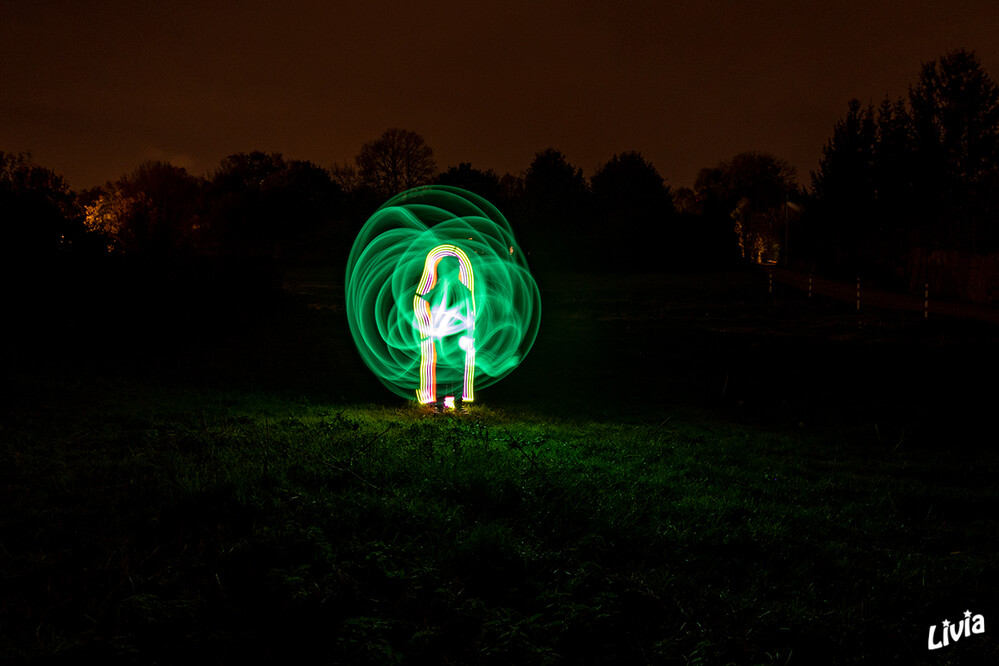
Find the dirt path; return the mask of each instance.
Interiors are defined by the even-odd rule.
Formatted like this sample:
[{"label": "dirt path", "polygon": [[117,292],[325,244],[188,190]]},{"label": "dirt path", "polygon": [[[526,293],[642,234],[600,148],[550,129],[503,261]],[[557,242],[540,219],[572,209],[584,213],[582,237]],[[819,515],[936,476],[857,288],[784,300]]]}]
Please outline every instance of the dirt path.
[{"label": "dirt path", "polygon": [[[861,280],[860,289],[861,312],[866,307],[873,307],[922,312],[927,311],[929,317],[943,316],[982,320],[999,325],[999,308],[968,303],[947,302],[933,299],[933,294],[929,293],[929,301],[927,309],[924,296],[897,293],[868,288]],[[840,282],[818,277],[812,277],[812,294],[852,303],[857,303],[857,284]],[[809,275],[778,267],[763,267],[763,271],[771,271],[775,283],[790,286],[804,293],[809,291]]]}]

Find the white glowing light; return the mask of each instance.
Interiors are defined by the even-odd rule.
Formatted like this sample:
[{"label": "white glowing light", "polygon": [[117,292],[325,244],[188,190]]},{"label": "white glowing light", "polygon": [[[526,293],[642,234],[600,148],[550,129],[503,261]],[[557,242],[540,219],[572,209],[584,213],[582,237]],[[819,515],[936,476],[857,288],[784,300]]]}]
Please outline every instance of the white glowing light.
[{"label": "white glowing light", "polygon": [[447,302],[447,290],[443,290],[439,304],[432,308],[429,335],[438,339],[464,331],[469,328],[469,319],[468,306],[465,301],[460,302],[449,308]]}]

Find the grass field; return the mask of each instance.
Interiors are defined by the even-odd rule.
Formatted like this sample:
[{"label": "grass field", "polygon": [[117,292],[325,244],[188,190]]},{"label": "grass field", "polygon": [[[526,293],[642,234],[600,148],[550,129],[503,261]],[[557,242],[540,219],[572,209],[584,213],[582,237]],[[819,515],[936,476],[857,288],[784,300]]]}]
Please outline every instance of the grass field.
[{"label": "grass field", "polygon": [[[121,347],[97,345],[17,364],[6,373],[0,419],[0,658],[7,662],[177,663],[181,661],[403,664],[964,664],[999,663],[999,646],[990,625],[999,610],[999,460],[992,423],[998,330],[987,325],[888,311],[855,312],[852,305],[767,290],[765,278],[753,272],[690,276],[540,276],[544,312],[539,340],[522,367],[491,389],[464,415],[436,415],[392,396],[362,366],[348,336],[335,276],[313,271],[289,275],[291,299],[269,304],[208,335],[193,322]],[[986,617],[986,631],[929,652],[927,630],[968,610]]]}]

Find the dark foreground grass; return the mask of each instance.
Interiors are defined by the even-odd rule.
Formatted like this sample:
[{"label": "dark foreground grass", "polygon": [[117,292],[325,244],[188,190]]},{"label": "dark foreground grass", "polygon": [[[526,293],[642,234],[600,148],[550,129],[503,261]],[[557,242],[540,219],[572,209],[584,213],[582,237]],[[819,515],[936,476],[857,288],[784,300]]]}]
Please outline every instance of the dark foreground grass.
[{"label": "dark foreground grass", "polygon": [[[131,663],[246,662],[377,664],[610,664],[999,663],[996,639],[999,453],[981,445],[967,456],[952,447],[909,447],[901,433],[849,425],[836,428],[756,427],[681,409],[650,422],[631,416],[616,420],[562,419],[517,409],[476,406],[465,416],[434,416],[416,407],[342,406],[241,391],[211,391],[89,376],[85,380],[11,377],[7,402],[0,409],[0,660]],[[959,620],[966,609],[985,614],[987,631],[936,652],[926,650],[929,625]]]}]

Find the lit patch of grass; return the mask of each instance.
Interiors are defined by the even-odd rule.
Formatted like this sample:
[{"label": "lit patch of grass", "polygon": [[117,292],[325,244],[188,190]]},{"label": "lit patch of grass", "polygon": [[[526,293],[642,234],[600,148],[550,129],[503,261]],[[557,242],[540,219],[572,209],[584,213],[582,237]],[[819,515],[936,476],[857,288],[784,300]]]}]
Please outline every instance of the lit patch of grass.
[{"label": "lit patch of grass", "polygon": [[[420,408],[317,404],[263,395],[156,388],[132,382],[48,386],[26,380],[20,400],[4,409],[0,470],[2,581],[0,654],[10,660],[56,656],[120,659],[156,655],[167,662],[199,655],[211,661],[287,656],[351,663],[407,661],[482,663],[789,663],[927,662],[924,631],[937,617],[943,589],[961,606],[985,607],[983,591],[996,582],[996,453],[978,450],[952,474],[941,474],[934,452],[871,446],[871,433],[843,429],[818,433],[732,424],[679,412],[664,420],[568,421],[474,404],[468,415],[430,415]],[[968,661],[998,657],[994,642],[968,640],[960,654]]]}]

